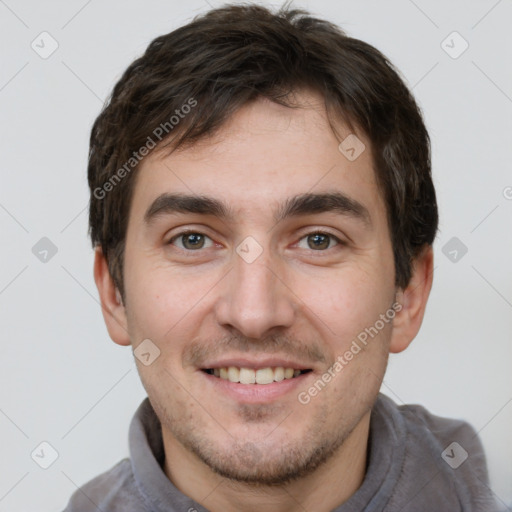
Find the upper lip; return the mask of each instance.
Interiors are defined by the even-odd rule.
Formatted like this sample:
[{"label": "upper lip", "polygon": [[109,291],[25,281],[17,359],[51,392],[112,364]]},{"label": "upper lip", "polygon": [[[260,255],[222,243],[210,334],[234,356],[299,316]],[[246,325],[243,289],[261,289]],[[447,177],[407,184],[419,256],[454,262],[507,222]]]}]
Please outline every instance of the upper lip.
[{"label": "upper lip", "polygon": [[288,368],[292,368],[298,370],[305,370],[312,369],[312,365],[305,364],[286,358],[267,357],[262,359],[255,359],[241,358],[224,358],[220,360],[212,361],[208,361],[203,365],[201,369],[210,369],[231,367],[247,368],[256,369],[281,367]]}]

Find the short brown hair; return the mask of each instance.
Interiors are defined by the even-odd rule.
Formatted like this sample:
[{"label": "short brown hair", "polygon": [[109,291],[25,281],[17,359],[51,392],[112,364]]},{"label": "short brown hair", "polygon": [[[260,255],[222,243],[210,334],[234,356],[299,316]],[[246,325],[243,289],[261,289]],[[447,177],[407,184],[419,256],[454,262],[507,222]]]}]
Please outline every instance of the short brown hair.
[{"label": "short brown hair", "polygon": [[412,95],[394,67],[381,52],[365,42],[349,37],[337,25],[313,17],[301,9],[292,9],[286,4],[275,13],[260,5],[228,5],[197,16],[190,23],[152,41],[143,55],[129,66],[115,86],[109,100],[92,127],[87,178],[91,191],[89,225],[93,246],[101,246],[116,286],[124,298],[123,275],[123,259],[128,216],[136,178],[137,165],[143,150],[172,137],[173,149],[190,144],[218,130],[229,117],[245,104],[259,97],[263,97],[292,108],[291,93],[304,88],[319,92],[324,99],[331,128],[337,137],[332,116],[352,129],[356,125],[370,140],[377,182],[385,200],[394,256],[396,286],[404,289],[410,281],[413,260],[426,245],[432,245],[439,225],[435,191],[431,177],[430,140],[419,109]]}]

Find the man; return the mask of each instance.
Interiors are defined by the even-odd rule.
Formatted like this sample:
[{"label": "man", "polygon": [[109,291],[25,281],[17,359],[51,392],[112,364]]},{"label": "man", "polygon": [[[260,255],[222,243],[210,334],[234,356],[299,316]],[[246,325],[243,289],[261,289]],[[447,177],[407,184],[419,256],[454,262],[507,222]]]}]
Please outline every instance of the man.
[{"label": "man", "polygon": [[92,129],[88,175],[91,192],[90,230],[95,252],[94,274],[109,334],[116,344],[133,346],[139,373],[148,395],[135,414],[129,432],[130,456],[74,493],[66,511],[215,511],[467,511],[494,510],[482,447],[474,429],[464,422],[436,417],[420,406],[399,406],[379,392],[389,353],[404,351],[420,329],[433,278],[433,244],[439,219],[431,176],[429,138],[416,103],[392,65],[373,46],[347,36],[335,26],[284,6],[277,14],[257,6],[227,6],[198,17],[189,24],[153,41],[145,53],[126,70]]}]

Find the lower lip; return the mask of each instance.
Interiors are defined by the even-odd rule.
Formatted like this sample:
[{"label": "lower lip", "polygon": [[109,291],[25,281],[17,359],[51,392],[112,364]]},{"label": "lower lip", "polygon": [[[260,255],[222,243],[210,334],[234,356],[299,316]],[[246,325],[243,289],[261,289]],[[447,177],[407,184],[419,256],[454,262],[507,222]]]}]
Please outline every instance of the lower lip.
[{"label": "lower lip", "polygon": [[199,371],[218,392],[228,396],[237,401],[247,403],[264,403],[278,399],[294,391],[299,387],[305,388],[305,382],[314,372],[309,372],[290,379],[285,379],[279,382],[275,382],[268,384],[246,384],[234,383],[199,370]]}]

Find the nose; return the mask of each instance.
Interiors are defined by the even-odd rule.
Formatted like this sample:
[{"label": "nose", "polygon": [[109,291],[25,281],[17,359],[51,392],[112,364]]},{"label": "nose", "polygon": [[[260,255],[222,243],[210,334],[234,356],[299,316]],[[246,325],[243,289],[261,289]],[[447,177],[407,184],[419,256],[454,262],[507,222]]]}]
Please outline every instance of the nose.
[{"label": "nose", "polygon": [[263,339],[271,330],[290,327],[293,323],[297,306],[297,298],[284,281],[283,267],[269,256],[268,251],[264,251],[256,260],[250,263],[246,261],[235,252],[233,259],[233,266],[231,270],[223,281],[223,287],[215,308],[218,323],[225,328],[238,330],[242,336],[252,339]]}]

